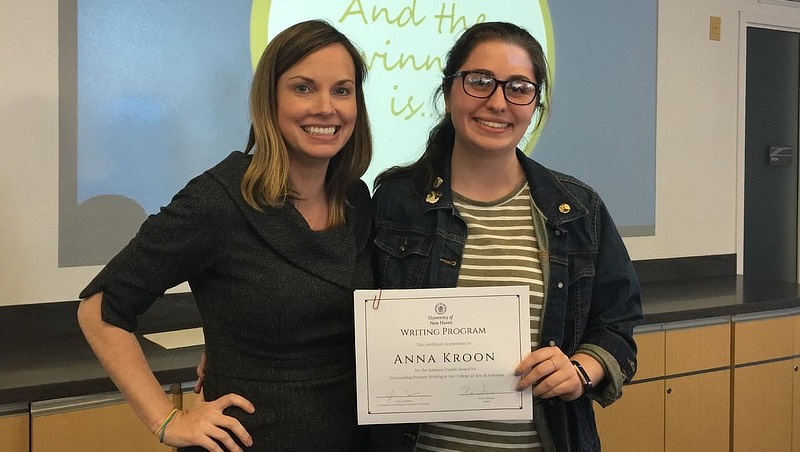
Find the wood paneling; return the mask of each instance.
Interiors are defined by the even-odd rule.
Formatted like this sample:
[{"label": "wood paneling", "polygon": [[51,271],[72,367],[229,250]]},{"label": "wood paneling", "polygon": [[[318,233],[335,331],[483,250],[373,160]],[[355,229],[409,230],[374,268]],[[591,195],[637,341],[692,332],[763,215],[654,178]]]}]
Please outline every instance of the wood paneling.
[{"label": "wood paneling", "polygon": [[634,381],[664,376],[665,366],[665,333],[662,331],[649,333],[640,334],[634,335],[638,350],[637,354],[638,368],[635,376]]},{"label": "wood paneling", "polygon": [[171,452],[172,448],[159,443],[157,438],[145,427],[127,403],[119,402],[89,408],[77,409],[68,406],[63,410],[54,410],[52,414],[34,414],[31,418],[31,452],[75,452],[98,451],[131,452]]},{"label": "wood paneling", "polygon": [[766,319],[734,322],[733,330],[734,342],[734,365],[785,357],[793,356],[794,326],[794,320],[791,316]]},{"label": "wood paneling", "polygon": [[701,451],[706,452],[728,452],[730,435],[730,371],[724,370],[666,380],[665,427],[665,452],[676,452]]},{"label": "wood paneling", "polygon": [[780,361],[758,365],[736,368],[734,377],[733,452],[748,452],[760,450],[774,452],[787,452],[791,451],[792,421],[792,361]]},{"label": "wood paneling", "polygon": [[595,403],[595,414],[603,451],[612,452],[664,452],[664,380],[658,380],[644,383],[626,386],[622,398],[607,408],[603,408]]},{"label": "wood paneling", "polygon": [[730,348],[731,344],[729,323],[692,328],[679,329],[666,331],[665,366],[666,376],[709,369],[713,369],[730,365]]},{"label": "wood paneling", "polygon": [[796,358],[793,362],[793,430],[792,437],[793,435],[792,445],[793,443],[792,452],[800,452],[800,358]]},{"label": "wood paneling", "polygon": [[793,317],[794,319],[794,355],[800,355],[800,315],[797,315]]},{"label": "wood paneling", "polygon": [[29,452],[29,413],[22,414],[17,414],[4,416],[0,416],[0,449],[9,452]]}]

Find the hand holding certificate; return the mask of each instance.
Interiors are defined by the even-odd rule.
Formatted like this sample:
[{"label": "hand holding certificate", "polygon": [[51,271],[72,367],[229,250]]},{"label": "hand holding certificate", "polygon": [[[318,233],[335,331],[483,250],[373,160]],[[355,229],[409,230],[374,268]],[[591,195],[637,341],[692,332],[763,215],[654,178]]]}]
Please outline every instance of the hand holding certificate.
[{"label": "hand holding certificate", "polygon": [[515,367],[530,351],[530,326],[528,288],[524,286],[404,290],[361,290],[354,292],[355,312],[358,420],[360,424],[426,422],[464,420],[504,420],[532,418],[532,397],[530,388],[521,392],[514,389],[518,379],[514,374]]}]

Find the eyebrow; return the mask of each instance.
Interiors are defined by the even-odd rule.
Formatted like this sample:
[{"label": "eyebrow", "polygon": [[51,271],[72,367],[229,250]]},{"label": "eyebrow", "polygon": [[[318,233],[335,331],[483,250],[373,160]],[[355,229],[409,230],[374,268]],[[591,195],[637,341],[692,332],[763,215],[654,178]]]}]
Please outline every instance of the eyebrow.
[{"label": "eyebrow", "polygon": [[[316,80],[302,75],[296,75],[288,78],[289,81],[293,81],[297,79],[310,84],[317,84]],[[355,84],[355,81],[351,79],[342,79],[334,83],[337,85],[346,84],[348,83]]]},{"label": "eyebrow", "polygon": [[[494,77],[497,75],[492,71],[487,69],[479,68],[474,69],[465,69],[465,71],[480,73]],[[532,78],[522,74],[516,74],[508,77],[508,80],[524,80],[529,82],[534,83]]]}]

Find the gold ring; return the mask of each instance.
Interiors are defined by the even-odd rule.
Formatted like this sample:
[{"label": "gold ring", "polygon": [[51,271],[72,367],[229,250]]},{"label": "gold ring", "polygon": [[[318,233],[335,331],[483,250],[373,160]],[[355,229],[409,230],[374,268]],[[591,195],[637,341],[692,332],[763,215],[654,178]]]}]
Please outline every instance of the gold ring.
[{"label": "gold ring", "polygon": [[551,357],[551,361],[553,365],[553,371],[554,373],[557,369],[557,365],[555,361]]}]

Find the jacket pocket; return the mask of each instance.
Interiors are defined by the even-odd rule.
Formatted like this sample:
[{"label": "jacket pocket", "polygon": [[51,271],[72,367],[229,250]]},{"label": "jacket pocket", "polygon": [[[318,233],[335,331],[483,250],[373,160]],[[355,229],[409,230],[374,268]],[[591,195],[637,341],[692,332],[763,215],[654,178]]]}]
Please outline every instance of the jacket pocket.
[{"label": "jacket pocket", "polygon": [[568,271],[569,275],[569,299],[567,307],[567,312],[568,316],[579,316],[588,313],[590,307],[592,291],[592,286],[595,274],[595,255],[591,254],[571,254],[569,257]]},{"label": "jacket pocket", "polygon": [[568,263],[569,278],[565,317],[565,337],[572,341],[571,353],[580,341],[586,327],[592,300],[592,295],[595,272],[594,261],[594,254],[571,254]]},{"label": "jacket pocket", "polygon": [[384,229],[378,232],[374,240],[376,248],[378,271],[378,286],[384,288],[418,288],[422,286],[428,266],[433,241],[432,237]]}]

